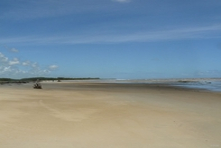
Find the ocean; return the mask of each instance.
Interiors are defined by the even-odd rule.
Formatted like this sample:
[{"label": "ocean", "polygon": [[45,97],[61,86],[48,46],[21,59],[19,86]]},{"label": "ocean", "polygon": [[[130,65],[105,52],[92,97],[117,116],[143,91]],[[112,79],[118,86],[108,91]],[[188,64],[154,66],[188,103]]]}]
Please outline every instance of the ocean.
[{"label": "ocean", "polygon": [[[221,78],[217,79],[219,78],[193,78],[189,79],[190,78],[186,79],[108,79],[90,80],[83,80],[88,82],[105,83],[122,83],[127,84],[125,83],[143,84],[165,84],[173,86],[183,87],[190,88],[202,89],[217,92],[221,92]],[[75,82],[79,80],[77,80],[64,80],[67,82]],[[82,82],[80,79],[79,82]]]},{"label": "ocean", "polygon": [[189,79],[135,79],[116,79],[104,80],[104,82],[113,83],[129,83],[146,84],[166,84],[174,86],[178,86],[182,87],[191,88],[202,89],[217,92],[221,92],[221,79],[219,78],[193,78]]},{"label": "ocean", "polygon": [[213,80],[211,81],[203,81],[187,82],[182,82],[184,83],[180,82],[179,84],[179,81],[176,85],[175,83],[174,86],[179,86],[183,87],[192,88],[203,89],[216,92],[221,92],[221,81],[219,80]]}]

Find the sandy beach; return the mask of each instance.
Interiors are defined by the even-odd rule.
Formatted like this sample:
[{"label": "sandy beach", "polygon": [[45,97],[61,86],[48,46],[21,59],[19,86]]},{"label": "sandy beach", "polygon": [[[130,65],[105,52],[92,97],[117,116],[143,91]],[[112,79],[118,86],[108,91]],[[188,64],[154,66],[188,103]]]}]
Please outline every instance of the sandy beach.
[{"label": "sandy beach", "polygon": [[0,147],[3,148],[148,148],[221,148],[221,93],[208,92],[190,89],[186,89],[171,87],[164,85],[136,84],[115,84],[88,82],[85,82],[68,82],[70,83],[46,82],[42,83],[44,89],[33,89],[31,83],[25,84],[11,84],[0,85]]}]

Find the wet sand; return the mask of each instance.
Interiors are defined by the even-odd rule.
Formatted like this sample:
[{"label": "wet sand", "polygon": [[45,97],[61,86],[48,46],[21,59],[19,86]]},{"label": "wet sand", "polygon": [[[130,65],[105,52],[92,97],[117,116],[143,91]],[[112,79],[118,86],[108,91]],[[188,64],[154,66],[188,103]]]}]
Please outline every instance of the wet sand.
[{"label": "wet sand", "polygon": [[10,85],[0,85],[0,147],[3,148],[100,148],[201,148],[217,148],[221,147],[221,94],[196,90],[171,87],[166,85],[128,84],[91,83],[87,82],[63,83],[43,83],[43,90],[32,89],[32,84]]}]

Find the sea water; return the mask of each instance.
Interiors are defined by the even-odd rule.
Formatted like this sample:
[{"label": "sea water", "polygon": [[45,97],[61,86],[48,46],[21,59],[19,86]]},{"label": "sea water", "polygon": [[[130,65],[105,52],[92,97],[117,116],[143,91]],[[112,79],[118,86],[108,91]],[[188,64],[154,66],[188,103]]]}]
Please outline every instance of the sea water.
[{"label": "sea water", "polygon": [[[98,80],[87,80],[91,82],[104,83],[121,83],[125,84],[129,83],[138,84],[167,84],[169,85],[182,87],[191,88],[201,89],[218,92],[221,92],[221,79],[102,79]],[[76,81],[75,79],[74,81]]]},{"label": "sea water", "polygon": [[216,81],[217,80],[212,81],[199,81],[193,82],[181,83],[183,82],[175,84],[174,86],[178,86],[190,88],[202,89],[211,91],[220,92],[221,92],[221,81],[219,80]]},{"label": "sea water", "polygon": [[141,84],[139,83],[148,84],[158,84],[156,83],[162,84],[166,84],[174,86],[178,86],[182,87],[191,88],[202,89],[217,92],[221,92],[221,79],[145,79],[147,80],[143,79],[138,80],[130,79],[114,79],[116,80],[111,80],[108,82],[119,83],[136,83]]}]

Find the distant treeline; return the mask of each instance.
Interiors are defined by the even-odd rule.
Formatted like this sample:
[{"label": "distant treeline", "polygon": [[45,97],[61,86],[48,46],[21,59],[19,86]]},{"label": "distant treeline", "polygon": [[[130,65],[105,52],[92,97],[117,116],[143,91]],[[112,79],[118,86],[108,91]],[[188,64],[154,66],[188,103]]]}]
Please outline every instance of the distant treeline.
[{"label": "distant treeline", "polygon": [[15,82],[22,83],[33,82],[37,80],[42,81],[54,81],[69,80],[92,80],[101,79],[99,78],[89,78],[91,77],[85,78],[74,78],[58,77],[57,78],[51,77],[33,77],[29,78],[16,79],[6,78],[0,78],[0,82]]},{"label": "distant treeline", "polygon": [[0,84],[14,83],[28,83],[28,81],[23,81],[19,79],[3,78],[0,78]]}]

